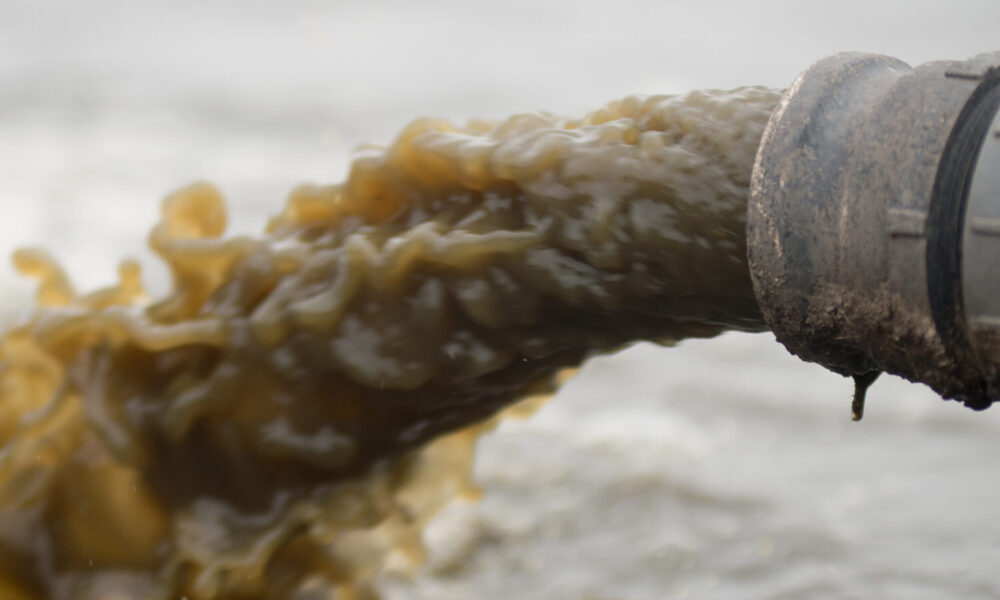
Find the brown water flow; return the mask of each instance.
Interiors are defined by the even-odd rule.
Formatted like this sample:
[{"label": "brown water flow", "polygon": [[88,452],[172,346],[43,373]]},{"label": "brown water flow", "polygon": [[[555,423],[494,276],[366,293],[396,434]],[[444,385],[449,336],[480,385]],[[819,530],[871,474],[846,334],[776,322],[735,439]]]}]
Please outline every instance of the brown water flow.
[{"label": "brown water flow", "polygon": [[0,597],[16,599],[167,598],[373,598],[372,576],[386,564],[420,560],[420,528],[443,503],[474,488],[468,478],[475,439],[498,410],[525,396],[550,391],[557,371],[636,340],[673,341],[731,330],[764,330],[746,266],[745,211],[751,167],[760,136],[780,93],[764,88],[618,100],[576,121],[545,114],[518,115],[498,124],[473,121],[462,127],[426,118],[409,125],[391,146],[361,149],[344,184],[297,188],[263,235],[224,238],[226,210],[216,189],[200,183],[168,197],[149,243],[171,268],[174,288],[163,299],[148,300],[136,263],[122,263],[120,284],[80,296],[45,252],[25,249],[14,257],[19,270],[40,278],[39,306],[0,341]]}]

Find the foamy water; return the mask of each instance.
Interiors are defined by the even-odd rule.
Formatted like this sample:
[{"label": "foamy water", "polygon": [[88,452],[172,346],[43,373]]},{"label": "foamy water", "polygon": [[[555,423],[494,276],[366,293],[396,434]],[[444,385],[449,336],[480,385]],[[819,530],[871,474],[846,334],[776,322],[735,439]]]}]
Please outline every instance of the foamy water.
[{"label": "foamy water", "polygon": [[[272,3],[268,5],[173,3],[145,6],[107,0],[89,4],[9,2],[0,4],[0,252],[27,243],[49,245],[85,288],[112,280],[119,256],[136,254],[156,273],[142,240],[165,193],[199,177],[215,180],[233,201],[237,230],[258,229],[296,182],[341,180],[352,145],[364,140],[385,140],[413,117],[424,114],[453,118],[540,109],[576,114],[620,95],[754,84],[785,86],[809,61],[840,49],[882,51],[913,62],[966,56],[993,48],[1000,8],[991,3],[836,3],[826,7],[776,3],[748,7],[742,3],[616,4],[507,3],[479,6],[446,2],[367,4]],[[864,422],[849,422],[850,382],[793,359],[767,335],[734,335],[662,349],[644,346],[591,363],[531,420],[507,423],[483,441],[476,471],[486,494],[480,503],[449,508],[430,528],[431,564],[412,582],[387,574],[384,587],[392,598],[887,598],[1000,597],[994,479],[1000,422],[993,411],[978,415],[898,380],[880,380],[872,389]],[[1,282],[10,306],[22,303],[31,290],[6,272]]]}]

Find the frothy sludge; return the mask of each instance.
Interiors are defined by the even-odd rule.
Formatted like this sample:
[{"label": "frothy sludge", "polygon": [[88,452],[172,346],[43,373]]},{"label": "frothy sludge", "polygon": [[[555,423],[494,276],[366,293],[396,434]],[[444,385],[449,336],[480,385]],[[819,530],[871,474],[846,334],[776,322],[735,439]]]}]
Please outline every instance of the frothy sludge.
[{"label": "frothy sludge", "polygon": [[498,124],[473,121],[460,128],[444,121],[420,120],[407,127],[392,146],[362,149],[342,185],[300,187],[261,237],[222,237],[227,216],[219,192],[203,183],[169,196],[149,242],[170,267],[174,289],[162,300],[147,299],[137,264],[125,262],[118,285],[80,296],[44,251],[20,251],[14,259],[19,269],[40,279],[39,308],[0,340],[0,596],[7,598],[273,598],[372,597],[371,575],[398,557],[420,558],[420,527],[445,501],[472,488],[468,475],[475,438],[497,410],[524,396],[549,390],[556,371],[640,338],[668,342],[730,329],[763,330],[745,259],[745,205],[753,156],[778,93],[758,87],[622,100],[575,121],[544,114],[518,115]]}]

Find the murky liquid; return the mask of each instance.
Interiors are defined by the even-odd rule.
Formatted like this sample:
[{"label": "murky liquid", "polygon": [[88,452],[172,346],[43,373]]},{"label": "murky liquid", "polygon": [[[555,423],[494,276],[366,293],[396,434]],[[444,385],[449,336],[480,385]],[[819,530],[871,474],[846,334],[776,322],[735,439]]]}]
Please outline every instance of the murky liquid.
[{"label": "murky liquid", "polygon": [[260,237],[222,238],[227,215],[218,192],[203,183],[169,197],[149,242],[170,266],[175,286],[166,298],[149,301],[136,264],[124,263],[119,285],[79,296],[44,251],[20,251],[17,267],[40,278],[39,308],[0,341],[0,437],[0,596],[12,598],[274,598],[371,597],[370,577],[387,563],[420,561],[420,527],[455,494],[475,492],[468,475],[475,438],[498,410],[523,397],[551,390],[556,372],[589,356],[641,339],[664,341],[765,327],[754,300],[745,259],[745,204],[753,156],[779,92],[758,88],[670,97],[625,98],[576,121],[538,114],[514,116],[503,123],[416,121],[390,147],[362,149],[343,185],[298,188]]}]

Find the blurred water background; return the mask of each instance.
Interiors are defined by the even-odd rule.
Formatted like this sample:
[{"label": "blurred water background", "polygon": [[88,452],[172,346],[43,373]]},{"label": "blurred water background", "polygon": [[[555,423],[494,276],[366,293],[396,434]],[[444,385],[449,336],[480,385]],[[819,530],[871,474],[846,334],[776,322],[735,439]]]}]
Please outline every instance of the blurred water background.
[{"label": "blurred water background", "polygon": [[[505,2],[222,1],[4,0],[0,2],[0,256],[24,244],[48,246],[83,289],[113,281],[117,261],[125,255],[141,259],[154,289],[165,289],[165,274],[144,246],[163,194],[200,178],[216,182],[230,199],[233,232],[259,231],[297,183],[336,181],[345,175],[352,147],[365,141],[387,141],[414,116],[500,118],[511,113],[541,109],[577,116],[621,95],[758,84],[785,87],[814,60],[843,49],[886,53],[915,64],[999,49],[1000,2],[983,1],[618,1],[513,0]],[[849,421],[850,382],[788,356],[770,335],[730,335],[664,349],[642,344],[612,357],[594,360],[532,419],[508,422],[481,442],[476,470],[485,498],[448,508],[429,528],[430,563],[413,581],[389,574],[382,583],[389,598],[651,600],[665,598],[751,599],[1000,598],[1000,487],[993,464],[1000,455],[1000,412],[974,413],[898,379],[883,378],[872,389],[864,422]],[[33,286],[0,268],[3,315],[8,320],[29,303]]]}]

